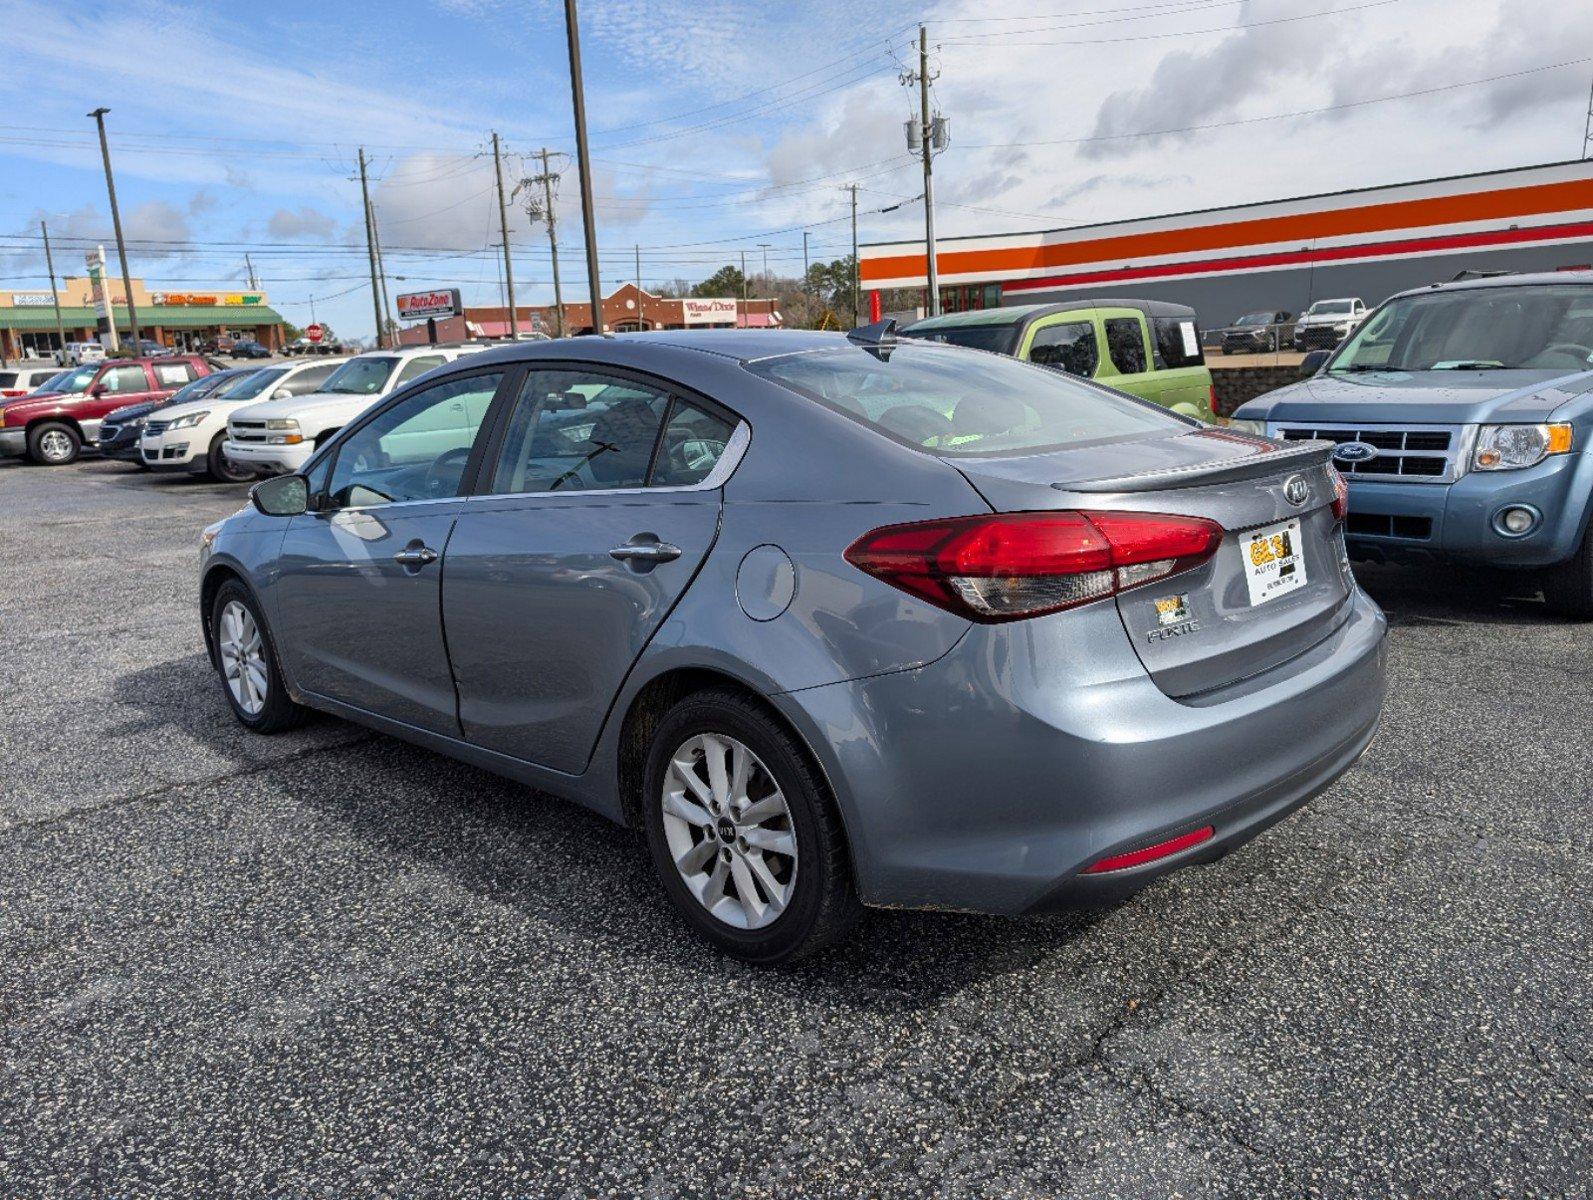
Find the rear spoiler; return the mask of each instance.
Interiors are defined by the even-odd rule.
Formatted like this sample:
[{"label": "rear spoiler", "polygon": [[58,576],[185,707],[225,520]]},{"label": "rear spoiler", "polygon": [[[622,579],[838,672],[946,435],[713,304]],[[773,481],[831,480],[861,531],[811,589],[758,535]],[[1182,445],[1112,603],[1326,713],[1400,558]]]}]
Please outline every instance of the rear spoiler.
[{"label": "rear spoiler", "polygon": [[1131,475],[1052,485],[1057,490],[1082,493],[1125,493],[1153,491],[1231,482],[1271,475],[1283,471],[1298,471],[1329,464],[1335,443],[1324,440],[1294,441],[1271,452],[1262,452],[1223,462],[1167,469]]}]

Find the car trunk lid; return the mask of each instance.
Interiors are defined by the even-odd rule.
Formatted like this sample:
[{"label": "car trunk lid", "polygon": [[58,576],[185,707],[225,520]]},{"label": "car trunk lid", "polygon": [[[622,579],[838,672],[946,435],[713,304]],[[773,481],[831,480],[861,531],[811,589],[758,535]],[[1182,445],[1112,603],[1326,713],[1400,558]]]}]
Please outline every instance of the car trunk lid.
[{"label": "car trunk lid", "polygon": [[1280,443],[1221,429],[1204,429],[1172,437],[1123,440],[1044,453],[984,458],[959,457],[954,464],[996,511],[1074,510],[1161,513],[1209,518],[1224,527],[1218,552],[1195,569],[1119,593],[1115,601],[1127,635],[1156,684],[1171,696],[1190,699],[1275,667],[1315,645],[1345,619],[1351,580],[1333,507],[1334,486],[1329,443]]}]

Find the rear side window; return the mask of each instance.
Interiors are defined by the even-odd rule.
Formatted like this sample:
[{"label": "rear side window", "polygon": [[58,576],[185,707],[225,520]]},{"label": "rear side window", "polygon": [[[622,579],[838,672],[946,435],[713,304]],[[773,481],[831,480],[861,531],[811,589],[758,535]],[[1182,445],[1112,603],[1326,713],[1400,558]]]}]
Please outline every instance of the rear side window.
[{"label": "rear side window", "polygon": [[18,386],[19,374],[16,372],[0,372],[0,387],[7,388],[12,388]]},{"label": "rear side window", "polygon": [[[1198,330],[1193,318],[1180,318],[1158,317],[1152,323],[1159,358],[1163,366],[1171,368],[1202,365],[1204,361]],[[1271,314],[1260,314],[1264,319]]]},{"label": "rear side window", "polygon": [[284,386],[289,393],[296,396],[309,394],[317,390],[329,377],[338,364],[322,364],[307,368],[293,375]]},{"label": "rear side window", "polygon": [[528,373],[513,411],[493,478],[492,491],[502,494],[643,488],[670,401],[666,393],[633,381],[586,370],[539,370]]},{"label": "rear side window", "polygon": [[732,423],[685,401],[676,400],[663,432],[650,482],[650,486],[688,486],[700,483],[711,473],[726,449],[733,430]]},{"label": "rear side window", "polygon": [[196,378],[196,372],[190,363],[183,361],[172,363],[160,363],[152,364],[157,383],[160,387],[180,387]]},{"label": "rear side window", "polygon": [[1104,322],[1108,353],[1113,364],[1121,374],[1135,374],[1144,372],[1147,368],[1145,346],[1140,321],[1136,318],[1109,318]]},{"label": "rear side window", "polygon": [[403,366],[394,384],[395,388],[402,385],[434,368],[443,364],[446,360],[440,355],[422,355],[411,360]]},{"label": "rear side window", "polygon": [[886,352],[850,346],[747,363],[747,370],[842,413],[896,440],[939,456],[1022,453],[1061,448],[1097,440],[1170,433],[1188,428],[1185,421],[1153,407],[1015,359],[905,342]]},{"label": "rear side window", "polygon": [[1070,322],[1046,327],[1037,331],[1032,342],[1029,358],[1032,362],[1064,371],[1070,374],[1085,378],[1093,377],[1099,364],[1099,354],[1094,327],[1090,322]]}]

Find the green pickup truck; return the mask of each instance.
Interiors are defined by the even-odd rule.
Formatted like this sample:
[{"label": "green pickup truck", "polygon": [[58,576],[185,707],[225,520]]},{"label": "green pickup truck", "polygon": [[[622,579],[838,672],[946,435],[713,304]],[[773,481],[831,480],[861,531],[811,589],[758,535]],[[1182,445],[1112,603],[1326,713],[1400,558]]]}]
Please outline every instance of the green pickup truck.
[{"label": "green pickup truck", "polygon": [[933,340],[1005,354],[1087,378],[1207,422],[1214,422],[1212,377],[1204,361],[1194,311],[1186,306],[1156,301],[1106,299],[995,308],[945,315],[918,321],[899,331],[900,336]]}]

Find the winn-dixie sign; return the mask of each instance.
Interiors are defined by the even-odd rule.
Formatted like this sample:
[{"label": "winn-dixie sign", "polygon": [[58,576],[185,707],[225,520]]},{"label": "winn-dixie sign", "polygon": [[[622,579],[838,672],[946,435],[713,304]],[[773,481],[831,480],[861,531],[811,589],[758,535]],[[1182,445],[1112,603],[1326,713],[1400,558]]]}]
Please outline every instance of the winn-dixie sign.
[{"label": "winn-dixie sign", "polygon": [[686,298],[682,300],[685,325],[736,323],[738,308],[735,299],[701,298]]},{"label": "winn-dixie sign", "polygon": [[398,317],[402,320],[414,321],[457,316],[462,312],[459,289],[448,289],[406,294],[400,294],[397,298]]}]

